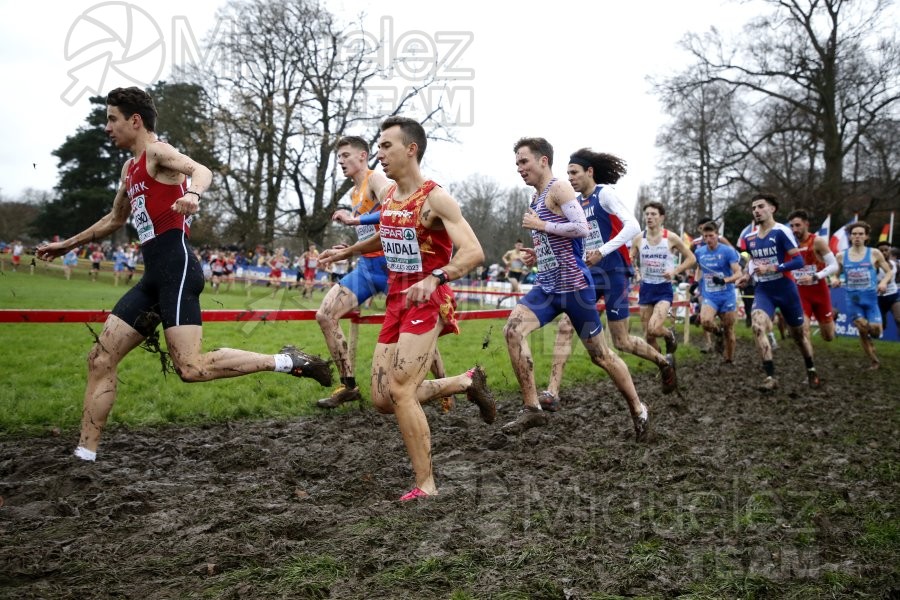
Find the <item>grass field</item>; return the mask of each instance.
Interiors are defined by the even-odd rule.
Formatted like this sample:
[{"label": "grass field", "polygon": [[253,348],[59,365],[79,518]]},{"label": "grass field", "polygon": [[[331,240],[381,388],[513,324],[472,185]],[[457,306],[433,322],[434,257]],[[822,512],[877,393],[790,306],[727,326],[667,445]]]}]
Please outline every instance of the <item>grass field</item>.
[{"label": "grass field", "polygon": [[[194,385],[183,384],[177,376],[161,374],[159,355],[140,350],[133,351],[120,365],[118,399],[110,421],[110,427],[202,422],[312,414],[314,401],[328,393],[312,381],[267,373]],[[7,373],[6,383],[0,391],[0,431],[35,432],[47,427],[74,428],[79,423],[86,371],[85,358],[94,338],[89,328],[99,334],[102,324],[0,324],[4,341],[0,357]],[[61,269],[40,265],[32,276],[25,267],[15,274],[5,270],[0,277],[0,308],[111,309],[127,288],[124,284],[113,286],[112,272],[101,272],[98,282],[90,282],[86,265],[80,266],[70,281],[64,280]],[[498,391],[517,390],[502,333],[504,320],[469,320],[461,323],[462,335],[442,337],[439,344],[448,374],[460,373],[476,363],[483,365],[489,374],[489,384]],[[204,325],[204,349],[231,347],[273,354],[288,342],[310,352],[327,356],[327,348],[315,321],[277,322],[211,323]],[[243,286],[216,294],[208,287],[201,296],[202,309],[316,309],[325,293],[318,291],[312,300],[300,298],[296,291],[278,293],[273,300],[270,288],[254,285],[248,292]],[[371,354],[378,332],[378,325],[360,325],[356,374],[364,396],[368,396]],[[555,327],[536,332],[531,340],[539,386],[545,384],[551,361]],[[566,383],[586,382],[606,375],[588,362],[583,347],[577,343],[566,373]],[[655,371],[655,367],[626,354],[626,360],[635,371]],[[383,312],[383,298],[376,298],[368,313]],[[697,351],[686,347],[684,358]]]}]

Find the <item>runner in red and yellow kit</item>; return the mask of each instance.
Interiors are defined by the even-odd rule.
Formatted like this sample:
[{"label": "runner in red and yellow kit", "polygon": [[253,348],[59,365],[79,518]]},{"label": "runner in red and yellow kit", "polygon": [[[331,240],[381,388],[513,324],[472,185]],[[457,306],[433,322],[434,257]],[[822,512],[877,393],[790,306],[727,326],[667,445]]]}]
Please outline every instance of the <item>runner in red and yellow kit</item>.
[{"label": "runner in red and yellow kit", "polygon": [[[477,367],[460,376],[424,381],[439,335],[457,331],[453,294],[446,283],[463,276],[483,262],[483,251],[471,227],[463,217],[458,204],[445,190],[423,177],[419,165],[427,144],[424,128],[416,120],[394,116],[382,122],[378,158],[386,175],[397,183],[382,200],[381,234],[348,247],[336,247],[320,254],[324,264],[382,248],[389,270],[387,312],[372,361],[372,401],[379,412],[395,414],[415,473],[416,487],[400,498],[406,502],[438,493],[433,475],[429,424],[419,404],[432,398],[463,392],[478,406],[483,420],[489,423],[495,419],[494,401],[487,387],[484,371]],[[451,258],[452,245],[457,246],[458,252]]]},{"label": "runner in red and yellow kit", "polygon": [[802,268],[795,270],[792,274],[797,284],[805,317],[804,327],[809,335],[810,319],[814,316],[819,325],[821,336],[824,341],[832,341],[835,336],[835,319],[828,282],[829,276],[837,272],[838,266],[836,258],[829,247],[826,239],[809,231],[809,214],[804,210],[794,210],[788,217],[789,225],[796,239],[804,264]]}]

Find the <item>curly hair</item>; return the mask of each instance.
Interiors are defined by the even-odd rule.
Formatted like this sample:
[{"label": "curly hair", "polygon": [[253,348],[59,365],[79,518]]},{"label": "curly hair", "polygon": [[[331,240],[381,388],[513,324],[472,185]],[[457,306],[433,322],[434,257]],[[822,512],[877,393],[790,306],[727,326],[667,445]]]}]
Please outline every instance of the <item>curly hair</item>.
[{"label": "curly hair", "polygon": [[131,87],[125,88],[116,88],[109,92],[107,96],[107,105],[117,107],[127,119],[136,113],[139,114],[147,131],[154,132],[156,124],[158,113],[152,98],[147,92],[137,87]]}]

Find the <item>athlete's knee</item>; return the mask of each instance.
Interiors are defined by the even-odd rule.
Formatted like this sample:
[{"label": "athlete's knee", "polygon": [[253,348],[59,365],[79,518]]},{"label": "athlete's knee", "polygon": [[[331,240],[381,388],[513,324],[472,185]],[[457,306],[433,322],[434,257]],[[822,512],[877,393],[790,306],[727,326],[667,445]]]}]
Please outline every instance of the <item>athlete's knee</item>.
[{"label": "athlete's knee", "polygon": [[515,344],[520,343],[524,340],[524,336],[516,323],[507,322],[503,330],[504,336],[508,344]]},{"label": "athlete's knee", "polygon": [[613,332],[612,337],[613,346],[619,351],[630,352],[636,347],[636,339],[627,333],[623,333]]},{"label": "athlete's knee", "polygon": [[173,368],[183,383],[193,383],[205,381],[209,378],[204,376],[204,372],[198,365],[190,363],[184,363],[180,364],[173,364]]},{"label": "athlete's knee", "polygon": [[316,320],[320,327],[324,329],[325,327],[332,326],[336,323],[337,319],[335,317],[328,308],[323,306],[318,309],[316,313]]},{"label": "athlete's knee", "polygon": [[372,404],[376,411],[381,414],[391,414],[394,412],[392,404],[387,394],[379,392],[372,394]]},{"label": "athlete's knee", "polygon": [[88,354],[87,359],[88,369],[91,371],[98,371],[107,370],[115,367],[117,363],[106,349],[100,343],[96,343],[92,348]]}]

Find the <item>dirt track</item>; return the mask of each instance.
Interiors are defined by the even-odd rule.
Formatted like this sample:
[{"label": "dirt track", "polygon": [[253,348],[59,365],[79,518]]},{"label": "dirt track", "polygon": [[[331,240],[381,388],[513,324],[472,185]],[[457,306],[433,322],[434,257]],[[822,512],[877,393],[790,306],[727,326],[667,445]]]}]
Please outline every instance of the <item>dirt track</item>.
[{"label": "dirt track", "polygon": [[715,357],[681,369],[683,397],[661,397],[655,378],[637,380],[640,395],[654,406],[657,441],[637,446],[624,405],[608,381],[563,393],[563,411],[552,416],[550,426],[507,440],[498,427],[515,414],[519,398],[503,397],[497,425],[485,426],[468,404],[445,416],[429,406],[439,498],[402,505],[394,501],[413,481],[395,420],[356,409],[315,419],[107,432],[98,464],[82,464],[69,457],[76,434],[0,441],[0,598],[261,598],[600,598],[608,595],[666,597],[900,597],[898,377],[887,370],[861,376],[862,358],[820,350],[820,369],[828,380],[822,391],[807,391],[798,353],[787,343],[775,355],[783,388],[773,397],[751,388],[760,378],[750,347],[741,342],[738,357],[744,368],[723,368]]}]

